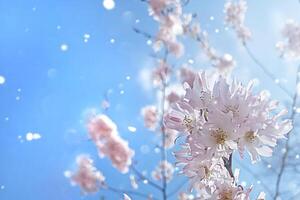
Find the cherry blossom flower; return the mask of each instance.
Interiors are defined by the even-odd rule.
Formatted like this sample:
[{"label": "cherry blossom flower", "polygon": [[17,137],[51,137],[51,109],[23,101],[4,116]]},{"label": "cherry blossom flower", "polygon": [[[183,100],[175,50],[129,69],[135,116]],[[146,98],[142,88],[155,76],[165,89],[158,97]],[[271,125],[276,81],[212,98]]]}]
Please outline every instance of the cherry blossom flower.
[{"label": "cherry blossom flower", "polygon": [[196,72],[192,69],[186,66],[182,66],[180,69],[180,79],[182,83],[188,83],[192,88],[194,81],[195,77],[197,76],[197,72]]},{"label": "cherry blossom flower", "polygon": [[246,42],[251,37],[251,33],[249,29],[244,25],[246,10],[247,12],[247,2],[244,0],[239,0],[239,1],[235,3],[231,1],[228,1],[225,5],[224,7],[225,19],[226,24],[233,28],[236,32],[238,37],[239,38],[243,41],[241,42]]},{"label": "cherry blossom flower", "polygon": [[128,173],[129,167],[132,163],[132,158],[134,155],[134,151],[130,149],[127,142],[118,136],[115,136],[108,139],[108,140],[103,143],[101,142],[97,142],[96,144],[98,148],[100,157],[104,157],[104,156],[108,157],[111,161],[113,166],[117,168],[120,172],[124,173]]},{"label": "cherry blossom flower", "polygon": [[184,132],[188,131],[189,132],[196,127],[196,123],[197,113],[195,113],[192,107],[186,102],[182,101],[179,102],[171,105],[171,107],[169,113],[167,113],[165,117],[165,121],[166,127],[172,129],[176,130],[180,132]]},{"label": "cherry blossom flower", "polygon": [[70,179],[71,177],[72,184],[79,185],[81,189],[82,189],[84,193],[92,193],[97,192],[100,188],[100,187],[104,186],[105,177],[103,176],[101,172],[96,169],[93,165],[93,160],[87,155],[81,155],[77,156],[76,160],[78,167],[77,171],[75,173],[71,173]]},{"label": "cherry blossom flower", "polygon": [[119,136],[116,124],[107,116],[102,114],[100,114],[91,118],[88,123],[87,127],[90,135],[95,144],[98,149],[100,157],[108,157],[112,162],[113,166],[117,168],[121,173],[127,173],[132,161],[132,157],[134,156],[134,151],[129,148],[128,143]]},{"label": "cherry blossom flower", "polygon": [[171,71],[171,69],[168,64],[164,61],[162,60],[158,60],[158,65],[154,70],[152,74],[152,78],[155,86],[158,85],[164,84],[167,80],[168,81]]},{"label": "cherry blossom flower", "polygon": [[175,91],[171,91],[167,96],[167,98],[166,98],[169,103],[174,103],[180,100],[181,98],[181,96],[177,93]]},{"label": "cherry blossom flower", "polygon": [[300,27],[299,23],[295,22],[296,21],[289,19],[291,20],[288,20],[283,28],[282,33],[283,36],[285,40],[282,42],[278,42],[277,45],[276,45],[280,52],[282,56],[284,56],[291,59],[299,59],[300,57],[300,38],[299,40],[300,34]]},{"label": "cherry blossom flower", "polygon": [[[252,85],[251,81],[246,88],[241,83],[234,81],[227,83],[227,80],[221,76],[211,86],[203,71],[196,76],[192,85],[185,86],[186,94],[184,98],[177,102],[172,104],[169,111],[165,117],[165,123],[166,127],[183,133],[186,137],[185,143],[181,146],[181,150],[177,151],[175,155],[178,164],[183,166],[182,172],[190,178],[190,182],[193,188],[199,190],[209,186],[209,182],[219,180],[220,174],[224,174],[222,180],[227,176],[230,180],[233,175],[229,170],[226,162],[234,151],[238,150],[242,156],[246,148],[253,162],[259,160],[260,156],[270,156],[278,140],[282,138],[291,130],[292,126],[290,120],[282,120],[286,113],[286,109],[276,114],[276,110],[278,103],[270,100],[266,92],[262,92],[256,95],[251,93]],[[233,190],[230,194],[234,200],[236,195],[236,199],[247,199],[243,192],[243,198],[240,198],[240,190]],[[223,193],[215,193],[215,198]],[[234,193],[238,191],[238,194]]]},{"label": "cherry blossom flower", "polygon": [[246,190],[239,186],[236,186],[228,181],[222,182],[221,181],[216,183],[216,188],[211,197],[210,200],[226,200],[224,199],[233,200],[250,200],[249,193],[251,192],[251,188]]},{"label": "cherry blossom flower", "polygon": [[218,54],[217,52],[211,45],[208,38],[208,33],[205,31],[199,29],[201,28],[197,28],[193,31],[193,27],[191,27],[185,30],[189,32],[187,32],[187,35],[189,35],[194,39],[199,42],[199,43],[204,55],[206,56],[211,63],[213,67],[217,69],[219,73],[227,75],[231,72],[236,63],[232,56],[226,52],[223,56]]},{"label": "cherry blossom flower", "polygon": [[156,107],[151,105],[143,107],[141,113],[144,118],[144,123],[147,128],[153,131],[155,130],[157,125],[158,119],[158,112]]},{"label": "cherry blossom flower", "polygon": [[152,178],[156,180],[162,180],[162,176],[163,170],[167,181],[170,182],[173,177],[174,172],[174,168],[172,164],[166,161],[161,161],[154,171],[152,173]]},{"label": "cherry blossom flower", "polygon": [[161,50],[163,46],[171,53],[173,53],[176,57],[180,57],[184,51],[184,46],[178,41],[177,36],[182,35],[184,31],[183,30],[183,22],[182,9],[181,4],[179,0],[149,0],[149,13],[159,24],[159,29],[158,33],[155,38],[153,45],[153,49],[157,52]]},{"label": "cherry blossom flower", "polygon": [[111,137],[116,134],[117,134],[117,129],[116,125],[108,116],[101,114],[93,117],[89,120],[87,126],[89,134],[92,140],[96,142],[97,141],[101,139],[105,139]]}]

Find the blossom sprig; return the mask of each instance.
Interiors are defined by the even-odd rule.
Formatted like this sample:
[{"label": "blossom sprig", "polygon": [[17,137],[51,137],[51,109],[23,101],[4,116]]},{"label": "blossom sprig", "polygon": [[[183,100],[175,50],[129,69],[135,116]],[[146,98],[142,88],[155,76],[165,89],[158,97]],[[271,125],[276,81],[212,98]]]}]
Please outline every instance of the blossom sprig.
[{"label": "blossom sprig", "polygon": [[182,100],[172,105],[170,110],[165,117],[165,121],[166,127],[180,132],[186,136],[185,142],[182,146],[181,150],[175,153],[177,159],[177,163],[184,166],[182,172],[190,178],[192,187],[197,190],[202,189],[212,184],[216,186],[216,181],[224,178],[217,178],[223,173],[222,177],[232,178],[232,175],[226,166],[225,160],[229,159],[233,152],[238,151],[242,158],[246,149],[254,163],[259,160],[261,156],[267,157],[271,156],[278,139],[282,139],[292,128],[291,120],[281,120],[287,111],[283,110],[277,114],[273,114],[279,102],[270,100],[266,92],[255,94],[251,93],[252,83],[245,87],[240,83],[234,80],[230,84],[221,76],[210,86],[209,81],[206,77],[205,72],[197,74],[192,85],[185,83],[186,94]]},{"label": "blossom sprig", "polygon": [[251,32],[249,28],[244,24],[246,12],[247,12],[247,2],[244,0],[239,0],[238,2],[234,2],[230,0],[224,5],[225,21],[226,24],[234,29],[239,39],[244,43],[251,38]]},{"label": "blossom sprig", "polygon": [[210,43],[208,36],[208,32],[204,30],[202,30],[199,23],[195,20],[197,15],[193,14],[186,14],[185,16],[184,31],[185,35],[190,37],[195,40],[199,42],[200,47],[203,52],[203,53],[210,62],[214,68],[216,68],[220,73],[225,74],[229,74],[232,70],[236,64],[235,60],[233,58],[229,53],[225,53],[221,56],[217,51]]},{"label": "blossom sprig", "polygon": [[88,193],[94,193],[98,191],[101,187],[105,187],[105,178],[101,172],[97,170],[94,166],[93,160],[91,159],[89,155],[85,155],[84,154],[77,156],[76,161],[78,168],[76,172],[69,172],[66,174],[67,178],[70,178],[73,185],[79,185],[83,192],[87,194]]},{"label": "blossom sprig", "polygon": [[149,0],[149,15],[153,17],[159,24],[159,29],[154,39],[153,48],[155,52],[158,52],[164,47],[171,53],[178,57],[182,56],[183,52],[184,52],[184,48],[183,44],[178,41],[177,36],[182,35],[183,33],[182,5],[180,0]]},{"label": "blossom sprig", "polygon": [[287,20],[282,30],[282,36],[284,37],[284,41],[278,42],[276,45],[277,49],[280,51],[281,55],[281,56],[286,57],[290,59],[299,59],[300,57],[300,24],[297,22],[291,19],[290,19],[288,20]]},{"label": "blossom sprig", "polygon": [[112,162],[113,166],[117,168],[121,173],[127,173],[132,162],[132,158],[134,155],[134,151],[128,147],[128,142],[123,139],[119,136],[116,124],[107,116],[102,114],[94,116],[90,118],[87,124],[88,131],[91,138],[95,144],[99,152],[99,157],[108,157]]}]

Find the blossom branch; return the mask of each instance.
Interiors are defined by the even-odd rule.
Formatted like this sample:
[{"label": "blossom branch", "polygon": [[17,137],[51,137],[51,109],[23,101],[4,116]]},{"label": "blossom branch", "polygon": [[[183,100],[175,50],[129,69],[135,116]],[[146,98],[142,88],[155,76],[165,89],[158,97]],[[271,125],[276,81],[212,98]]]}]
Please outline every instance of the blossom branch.
[{"label": "blossom branch", "polygon": [[[276,200],[278,196],[279,198],[280,189],[280,185],[284,171],[286,167],[287,159],[290,148],[289,144],[291,136],[290,138],[291,131],[287,135],[287,139],[285,143],[285,151],[282,158],[281,163],[280,169],[277,178],[275,192],[274,200]],[[296,90],[294,95],[293,97],[293,101],[291,109],[292,109],[291,117],[290,118],[292,122],[292,124],[294,124],[294,120],[296,113],[295,107],[297,102],[298,96],[298,91]],[[300,65],[299,65],[297,70],[296,81],[296,88],[299,82]]]},{"label": "blossom branch", "polygon": [[[166,144],[166,136],[164,122],[165,106],[166,94],[166,90],[167,84],[166,80],[162,80],[162,87],[161,92],[162,90],[161,108],[161,119],[160,123],[162,130],[162,145],[161,156],[161,160],[162,162],[166,161],[167,157],[167,154],[165,146]],[[167,192],[166,194],[167,186],[167,181],[165,165],[162,165],[162,177],[163,191],[162,189],[163,195],[163,199],[166,200],[167,198]],[[168,53],[167,47],[165,53],[163,60],[166,64],[167,61]]]},{"label": "blossom branch", "polygon": [[230,176],[234,179],[235,179],[234,175],[232,171],[232,152],[229,156],[229,159],[225,158],[227,157],[222,157],[224,164],[224,165],[228,172]]}]

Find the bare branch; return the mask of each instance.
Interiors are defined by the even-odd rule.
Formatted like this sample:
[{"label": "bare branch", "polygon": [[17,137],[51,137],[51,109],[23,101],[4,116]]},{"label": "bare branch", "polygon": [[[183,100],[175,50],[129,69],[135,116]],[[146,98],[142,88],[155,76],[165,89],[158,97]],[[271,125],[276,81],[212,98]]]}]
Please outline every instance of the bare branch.
[{"label": "bare branch", "polygon": [[[288,155],[290,148],[289,144],[291,136],[290,137],[291,131],[287,134],[287,138],[285,142],[285,151],[281,161],[281,164],[279,172],[277,177],[275,193],[274,200],[276,200],[279,195],[280,185],[282,177],[284,173],[285,167],[286,169],[286,164]],[[294,96],[293,95],[293,99],[292,108],[291,106],[292,111],[290,119],[292,120],[292,124],[294,124],[294,119],[296,112],[294,108],[295,107],[297,102],[298,94],[297,90],[296,89]],[[299,82],[300,65],[299,65],[297,70],[296,79],[296,87]]]}]

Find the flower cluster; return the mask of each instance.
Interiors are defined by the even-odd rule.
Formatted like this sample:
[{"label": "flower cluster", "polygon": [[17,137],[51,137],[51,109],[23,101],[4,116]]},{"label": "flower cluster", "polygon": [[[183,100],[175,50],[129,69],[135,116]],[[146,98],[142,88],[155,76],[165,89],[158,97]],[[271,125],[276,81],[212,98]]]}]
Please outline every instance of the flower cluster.
[{"label": "flower cluster", "polygon": [[285,56],[292,59],[296,59],[300,58],[300,27],[299,23],[298,23],[293,20],[288,20],[285,25],[282,31],[282,35],[285,37],[285,41],[283,42],[278,42],[276,45],[280,52],[282,56]]},{"label": "flower cluster", "polygon": [[149,0],[149,12],[152,17],[159,23],[159,30],[155,38],[155,41],[153,45],[153,49],[157,52],[161,50],[164,45],[168,51],[179,57],[183,54],[184,50],[184,46],[178,41],[177,36],[183,34],[182,6],[180,0]]},{"label": "flower cluster", "polygon": [[163,60],[158,60],[158,64],[156,68],[153,70],[152,74],[152,78],[154,86],[158,86],[164,84],[168,81],[169,78],[171,73],[171,69],[169,65]]},{"label": "flower cluster", "polygon": [[185,28],[185,33],[191,37],[192,38],[198,41],[200,45],[200,47],[203,51],[204,54],[211,63],[213,67],[214,67],[220,72],[224,74],[231,72],[232,68],[235,66],[235,62],[233,58],[230,54],[226,53],[223,55],[219,55],[217,52],[211,45],[208,38],[208,33],[205,31],[200,29],[200,25],[195,22],[192,21],[192,19],[184,26]]},{"label": "flower cluster", "polygon": [[[175,155],[179,164],[184,165],[182,172],[189,177],[194,189],[199,190],[208,187],[210,188],[210,196],[221,195],[217,185],[221,180],[221,185],[226,185],[224,177],[228,177],[229,181],[225,189],[232,189],[232,195],[243,196],[247,199],[246,191],[239,191],[236,185],[231,185],[233,176],[228,166],[228,163],[233,152],[237,150],[240,154],[242,158],[246,149],[254,163],[262,156],[271,156],[272,150],[275,146],[278,139],[282,138],[291,130],[292,126],[290,120],[280,120],[281,117],[286,114],[286,109],[273,116],[272,114],[279,103],[275,101],[270,101],[266,92],[262,92],[256,95],[251,92],[252,87],[251,83],[246,87],[234,80],[230,85],[221,75],[211,88],[204,72],[200,74],[197,74],[192,85],[185,84],[186,93],[183,99],[178,102],[171,105],[171,109],[165,117],[165,123],[167,128],[174,129],[182,133],[187,137],[181,149]],[[244,199],[239,197],[234,199]]]},{"label": "flower cluster", "polygon": [[246,42],[251,37],[251,33],[249,29],[244,24],[245,16],[247,9],[247,2],[244,0],[239,0],[239,1],[235,3],[231,1],[227,2],[224,7],[225,19],[226,24],[231,27],[236,31],[238,38],[239,38],[243,41],[241,42]]},{"label": "flower cluster", "polygon": [[150,105],[142,108],[141,113],[144,119],[144,123],[145,127],[152,131],[155,131],[157,124],[159,115],[156,107],[152,105]]},{"label": "flower cluster", "polygon": [[83,192],[88,193],[93,193],[98,191],[100,187],[104,186],[104,184],[105,178],[101,172],[96,169],[93,165],[93,160],[87,155],[79,155],[76,159],[76,160],[78,167],[77,171],[74,173],[70,173],[66,176],[71,179],[72,184],[77,185],[79,185]]},{"label": "flower cluster", "polygon": [[161,161],[156,168],[152,173],[152,178],[155,180],[162,180],[162,176],[163,172],[163,170],[167,181],[171,181],[173,177],[174,172],[174,168],[172,164],[166,161]]},{"label": "flower cluster", "polygon": [[113,121],[105,115],[100,114],[92,117],[88,122],[87,126],[89,134],[91,138],[96,145],[98,149],[100,157],[107,156],[112,162],[113,166],[117,168],[120,172],[124,173],[128,172],[129,167],[132,162],[132,158],[134,155],[134,151],[129,148],[128,143],[121,138],[118,133],[117,127]]}]

